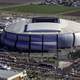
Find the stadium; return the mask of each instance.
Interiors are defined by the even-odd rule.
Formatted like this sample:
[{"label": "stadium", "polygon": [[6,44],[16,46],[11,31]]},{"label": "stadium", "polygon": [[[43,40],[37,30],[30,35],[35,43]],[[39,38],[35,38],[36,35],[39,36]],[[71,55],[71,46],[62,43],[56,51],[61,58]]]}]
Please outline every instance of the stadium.
[{"label": "stadium", "polygon": [[62,19],[57,18],[53,17],[32,17],[34,18],[26,19],[22,18],[15,21],[12,24],[8,25],[2,33],[1,38],[1,43],[8,47],[8,48],[12,50],[16,50],[21,51],[34,53],[35,52],[40,52],[38,53],[44,52],[51,53],[55,52],[56,49],[70,49],[75,47],[79,47],[80,45],[80,23],[78,23],[74,21]]}]

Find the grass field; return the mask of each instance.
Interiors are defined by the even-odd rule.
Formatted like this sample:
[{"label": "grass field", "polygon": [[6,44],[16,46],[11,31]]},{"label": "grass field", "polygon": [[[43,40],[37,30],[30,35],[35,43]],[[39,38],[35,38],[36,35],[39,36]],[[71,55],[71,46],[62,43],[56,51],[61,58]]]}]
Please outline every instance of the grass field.
[{"label": "grass field", "polygon": [[80,8],[68,7],[59,5],[55,6],[57,5],[24,5],[22,6],[12,7],[0,9],[2,11],[7,11],[16,12],[29,13],[38,13],[41,14],[39,13],[46,14],[55,14],[66,13],[73,12],[80,11]]}]

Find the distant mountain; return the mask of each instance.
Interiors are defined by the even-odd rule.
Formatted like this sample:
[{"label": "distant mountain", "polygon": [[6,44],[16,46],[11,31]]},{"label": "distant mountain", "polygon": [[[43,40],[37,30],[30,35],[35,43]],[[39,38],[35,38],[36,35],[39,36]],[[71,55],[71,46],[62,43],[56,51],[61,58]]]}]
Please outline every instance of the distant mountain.
[{"label": "distant mountain", "polygon": [[39,2],[41,0],[0,0],[0,3],[22,3],[35,2]]}]

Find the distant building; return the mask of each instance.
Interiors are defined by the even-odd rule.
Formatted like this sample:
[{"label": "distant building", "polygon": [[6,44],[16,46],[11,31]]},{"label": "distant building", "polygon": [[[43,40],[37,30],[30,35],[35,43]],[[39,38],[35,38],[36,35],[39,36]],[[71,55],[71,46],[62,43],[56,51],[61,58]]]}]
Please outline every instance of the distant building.
[{"label": "distant building", "polygon": [[27,75],[25,71],[20,72],[12,70],[6,70],[0,69],[0,80],[28,80],[26,79]]}]

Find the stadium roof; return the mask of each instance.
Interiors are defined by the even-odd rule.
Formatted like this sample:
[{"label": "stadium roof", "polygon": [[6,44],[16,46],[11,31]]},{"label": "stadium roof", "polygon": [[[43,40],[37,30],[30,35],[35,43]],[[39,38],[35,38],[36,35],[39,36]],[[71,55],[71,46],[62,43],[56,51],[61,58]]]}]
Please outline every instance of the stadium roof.
[{"label": "stadium roof", "polygon": [[[74,21],[67,20],[63,19],[60,19],[60,22],[56,23],[46,22],[42,23],[44,22],[35,23],[31,23],[31,21],[29,24],[30,19],[28,20],[29,19],[25,20],[27,19],[22,19],[16,22],[11,24],[7,27],[6,28],[5,30],[8,32],[17,33],[24,34],[22,33],[27,34],[25,33],[30,34],[31,34],[35,33],[36,35],[36,33],[41,34],[41,31],[43,35],[43,33],[45,34],[48,34],[46,33],[47,31],[49,35],[50,32],[51,33],[57,32],[64,33],[74,33],[72,32],[76,33],[74,32],[80,32],[80,23],[78,23]],[[26,27],[26,31],[25,29]]]}]

